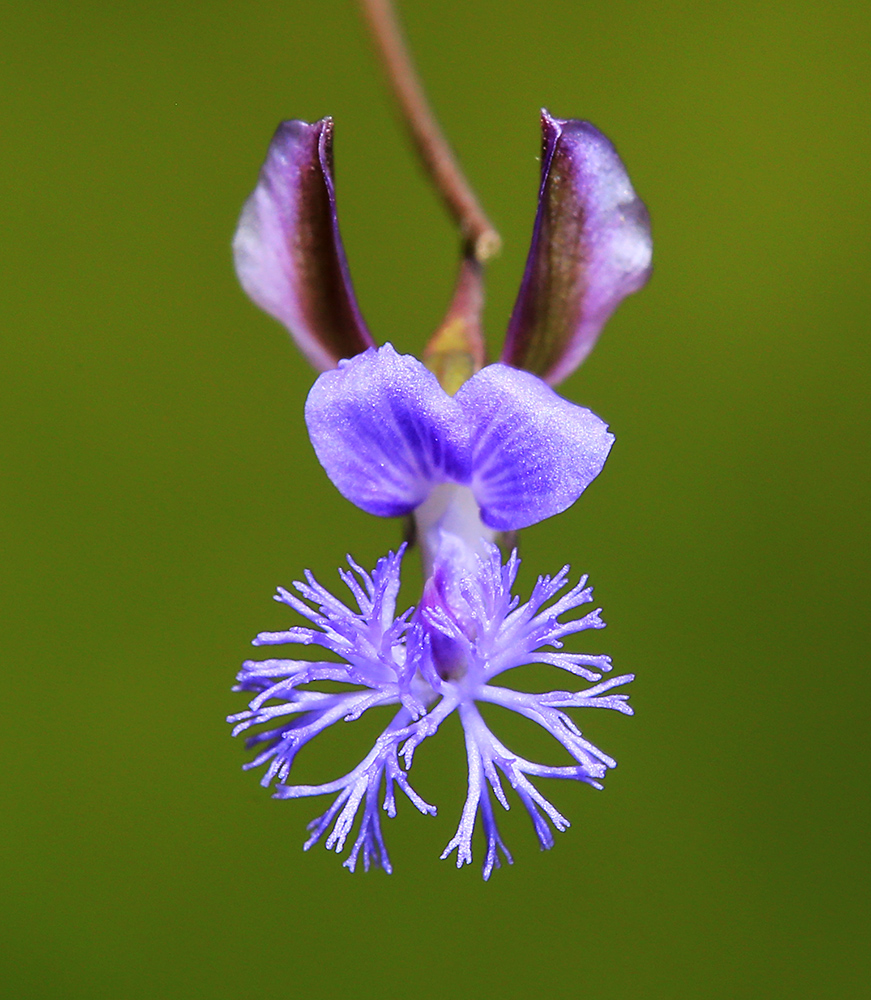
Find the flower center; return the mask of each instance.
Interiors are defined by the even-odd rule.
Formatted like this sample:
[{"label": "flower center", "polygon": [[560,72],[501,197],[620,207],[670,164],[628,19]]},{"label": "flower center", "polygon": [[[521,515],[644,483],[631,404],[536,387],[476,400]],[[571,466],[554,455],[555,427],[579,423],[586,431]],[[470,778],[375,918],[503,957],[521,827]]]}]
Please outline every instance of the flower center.
[{"label": "flower center", "polygon": [[433,661],[435,668],[442,680],[451,681],[456,681],[465,676],[468,670],[468,660],[467,649],[462,642],[440,632],[430,627],[429,631]]},{"label": "flower center", "polygon": [[470,487],[445,482],[433,488],[428,497],[416,510],[414,514],[422,558],[425,578],[429,578],[439,557],[448,545],[451,549],[450,559],[458,572],[475,570],[475,557],[486,555],[485,543],[492,543],[497,533],[484,525],[481,519],[479,506]]},{"label": "flower center", "polygon": [[456,536],[443,531],[439,535],[440,545],[431,574],[425,584],[419,610],[429,641],[434,667],[442,680],[457,681],[468,674],[474,658],[474,646],[478,637],[478,629],[474,614],[467,599],[465,589],[470,580],[468,569],[469,552],[463,541]]}]

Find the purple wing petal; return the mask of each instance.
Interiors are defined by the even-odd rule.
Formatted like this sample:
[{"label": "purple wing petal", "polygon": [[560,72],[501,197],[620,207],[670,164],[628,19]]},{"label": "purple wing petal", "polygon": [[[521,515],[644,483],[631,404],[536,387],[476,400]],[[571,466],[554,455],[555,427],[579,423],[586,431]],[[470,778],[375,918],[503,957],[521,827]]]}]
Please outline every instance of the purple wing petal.
[{"label": "purple wing petal", "polygon": [[378,350],[371,349],[319,376],[306,400],[306,422],[316,454],[331,480],[346,498],[368,512],[381,516],[394,516],[408,513],[425,500],[434,484],[447,481],[468,482],[470,470],[468,432],[460,405],[441,388],[435,376],[413,357],[397,354],[388,343]]},{"label": "purple wing petal", "polygon": [[508,329],[502,362],[533,372],[554,385],[570,374],[591,351],[604,324],[625,296],[640,289],[650,276],[651,242],[648,212],[634,191],[623,164],[610,141],[587,121],[553,119],[546,111],[542,112],[543,145],[542,177],[537,214],[524,276]]},{"label": "purple wing petal", "polygon": [[569,508],[601,470],[614,439],[604,422],[590,411],[563,399],[536,376],[497,363],[481,370],[460,388],[455,398],[468,419],[472,445],[472,489],[480,506],[483,522],[496,530],[512,530],[526,527]]},{"label": "purple wing petal", "polygon": [[342,358],[353,356],[374,345],[357,305],[338,228],[332,172],[332,119],[326,118],[312,125],[298,120],[283,122],[275,133],[256,188],[243,208],[233,246],[237,273],[245,291],[257,305],[284,324],[307,359],[319,370],[331,369]]}]

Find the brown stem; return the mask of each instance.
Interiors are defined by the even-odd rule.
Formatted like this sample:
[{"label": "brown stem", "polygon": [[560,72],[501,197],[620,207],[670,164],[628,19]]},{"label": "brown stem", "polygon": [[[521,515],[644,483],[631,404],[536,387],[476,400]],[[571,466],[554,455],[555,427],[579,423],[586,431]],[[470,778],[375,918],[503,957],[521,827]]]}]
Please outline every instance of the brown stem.
[{"label": "brown stem", "polygon": [[501,238],[482,210],[430,108],[401,32],[391,0],[359,0],[367,20],[390,83],[399,103],[413,142],[426,170],[458,225],[475,258],[482,263],[498,253],[501,245]]}]

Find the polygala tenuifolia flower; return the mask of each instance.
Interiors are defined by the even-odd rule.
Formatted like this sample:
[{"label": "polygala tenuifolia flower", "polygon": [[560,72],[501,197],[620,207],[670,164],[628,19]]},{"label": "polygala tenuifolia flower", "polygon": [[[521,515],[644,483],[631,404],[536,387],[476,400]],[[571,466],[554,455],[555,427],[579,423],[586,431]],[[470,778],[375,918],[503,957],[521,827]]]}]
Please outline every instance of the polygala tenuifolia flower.
[{"label": "polygala tenuifolia flower", "polygon": [[[345,867],[391,866],[382,833],[381,814],[395,815],[397,786],[421,813],[436,813],[409,782],[415,751],[456,711],[465,735],[469,787],[458,827],[442,857],[455,853],[458,866],[471,862],[476,824],[484,835],[483,877],[512,857],[499,836],[493,801],[508,809],[507,785],[527,810],[542,849],[570,824],[539,789],[539,778],[570,779],[597,788],[615,761],[585,738],[568,709],[607,708],[631,715],[626,693],[614,693],[633,676],[602,677],[612,669],[609,656],[563,651],[565,637],[604,626],[599,609],[582,611],[593,599],[585,576],[571,583],[568,566],[538,579],[526,601],[513,593],[519,565],[518,552],[499,550],[517,531],[568,509],[600,473],[614,439],[597,415],[559,396],[552,387],[583,360],[621,299],[642,286],[649,275],[651,248],[647,215],[612,144],[588,122],[558,120],[543,112],[542,179],[530,253],[500,362],[485,366],[479,333],[480,267],[470,255],[462,264],[454,303],[421,360],[374,344],[356,304],[337,223],[332,167],[332,122],[285,122],[277,130],[254,192],[243,210],[234,246],[240,283],[255,302],[286,325],[300,349],[320,372],[307,399],[304,416],[316,455],[335,486],[351,503],[376,516],[412,518],[424,569],[424,588],[417,606],[396,613],[405,545],[381,558],[370,572],[348,556],[341,597],[322,586],[310,572],[275,597],[296,616],[285,631],[258,634],[255,646],[290,647],[278,657],[244,662],[235,689],[252,695],[248,708],[230,717],[235,733],[246,731],[255,755],[246,768],[263,768],[262,782],[280,799],[333,795],[326,812],[310,823],[306,849],[320,840],[340,853],[350,843]],[[393,716],[363,760],[348,773],[320,785],[293,784],[292,769],[299,750],[335,722],[355,720],[375,706],[393,706]],[[525,759],[501,742],[481,715],[481,703],[501,706],[540,725],[562,746],[570,763],[553,765]],[[543,663],[572,676],[572,688],[527,694],[500,683],[511,668]],[[330,658],[290,658],[300,646],[319,646]],[[342,682],[342,688],[317,689],[323,681]]]}]

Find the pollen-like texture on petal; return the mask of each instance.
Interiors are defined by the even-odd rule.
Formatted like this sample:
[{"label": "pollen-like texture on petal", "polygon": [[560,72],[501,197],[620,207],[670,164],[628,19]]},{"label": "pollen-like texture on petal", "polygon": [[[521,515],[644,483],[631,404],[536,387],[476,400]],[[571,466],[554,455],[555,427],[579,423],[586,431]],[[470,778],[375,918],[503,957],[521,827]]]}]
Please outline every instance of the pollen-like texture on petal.
[{"label": "pollen-like texture on petal", "polygon": [[338,226],[332,170],[332,119],[326,118],[313,124],[300,121],[284,121],[275,132],[256,188],[243,208],[233,245],[236,268],[242,286],[255,303],[286,326],[306,358],[319,370],[331,369],[341,358],[351,357],[373,344],[356,302]]},{"label": "pollen-like texture on petal", "polygon": [[368,512],[384,517],[407,514],[424,501],[434,485],[445,481],[466,483],[470,475],[470,452],[468,427],[459,404],[442,389],[434,375],[412,356],[397,354],[389,343],[378,350],[371,349],[319,376],[307,399],[305,414],[310,437],[318,458],[333,483],[346,498]]},{"label": "pollen-like texture on petal", "polygon": [[605,423],[593,413],[562,398],[537,377],[497,363],[483,369],[461,387],[455,398],[469,423],[472,452],[472,489],[480,506],[483,523],[497,530],[512,530],[526,527],[567,509],[601,471],[614,440]]},{"label": "pollen-like texture on petal", "polygon": [[533,235],[521,288],[511,317],[501,361],[533,372],[554,385],[569,375],[590,352],[607,320],[625,296],[640,289],[649,279],[652,249],[648,212],[634,191],[622,161],[611,142],[589,122],[557,119],[542,111],[543,146],[541,187]]}]

